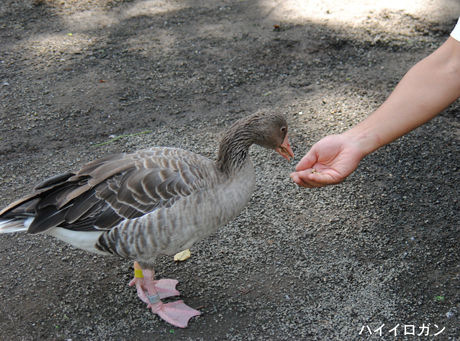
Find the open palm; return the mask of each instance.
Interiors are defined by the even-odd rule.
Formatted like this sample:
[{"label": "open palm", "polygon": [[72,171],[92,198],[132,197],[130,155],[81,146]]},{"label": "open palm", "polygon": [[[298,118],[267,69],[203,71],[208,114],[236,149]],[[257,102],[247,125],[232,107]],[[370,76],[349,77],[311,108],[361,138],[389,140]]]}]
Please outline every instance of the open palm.
[{"label": "open palm", "polygon": [[301,187],[319,187],[338,183],[342,181],[356,169],[359,163],[364,156],[358,144],[349,138],[343,135],[330,135],[317,142],[296,166],[296,171],[291,174],[292,180]]}]

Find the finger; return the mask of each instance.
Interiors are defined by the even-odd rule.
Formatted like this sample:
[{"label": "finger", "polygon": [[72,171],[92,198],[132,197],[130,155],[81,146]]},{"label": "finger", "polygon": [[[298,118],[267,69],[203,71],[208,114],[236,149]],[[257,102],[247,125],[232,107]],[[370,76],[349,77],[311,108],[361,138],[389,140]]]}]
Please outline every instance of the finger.
[{"label": "finger", "polygon": [[308,183],[308,188],[317,188],[326,186],[325,184],[319,183],[312,180],[309,180]]},{"label": "finger", "polygon": [[316,154],[313,149],[310,149],[310,150],[299,162],[296,166],[295,170],[297,171],[301,171],[312,167],[317,161],[317,157]]},{"label": "finger", "polygon": [[318,185],[314,183],[306,182],[298,176],[298,174],[294,172],[295,173],[291,173],[290,177],[298,186],[308,188],[319,187]]},{"label": "finger", "polygon": [[333,184],[340,182],[336,180],[337,179],[327,172],[318,172],[314,170],[310,169],[299,172],[297,172],[297,174],[300,180],[313,186],[318,187]]},{"label": "finger", "polygon": [[308,170],[297,172],[298,176],[302,181],[312,185],[326,185],[331,183],[331,177],[324,173],[315,172],[317,171],[309,169]]},{"label": "finger", "polygon": [[300,186],[305,187],[305,185],[303,181],[301,180],[297,174],[297,173],[294,172],[290,174],[290,178],[291,178],[293,182]]},{"label": "finger", "polygon": [[134,278],[129,282],[129,286],[134,286],[136,283],[136,278]]},{"label": "finger", "polygon": [[315,183],[321,186],[330,185],[339,183],[342,179],[337,178],[337,176],[335,176],[329,172],[327,171],[320,172],[314,171],[309,171],[307,170],[305,171],[298,172],[298,174],[299,178],[303,180],[304,182],[311,183],[311,184]]}]

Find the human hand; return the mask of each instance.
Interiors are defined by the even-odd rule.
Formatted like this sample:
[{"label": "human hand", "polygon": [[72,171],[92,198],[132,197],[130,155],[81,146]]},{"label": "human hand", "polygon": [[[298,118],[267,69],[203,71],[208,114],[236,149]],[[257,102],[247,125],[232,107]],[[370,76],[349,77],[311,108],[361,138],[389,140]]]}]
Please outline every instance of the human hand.
[{"label": "human hand", "polygon": [[291,173],[290,177],[297,185],[308,188],[317,187],[340,183],[342,181],[354,171],[365,154],[359,144],[348,136],[342,135],[331,135],[325,137],[315,144],[296,166],[296,171]]}]

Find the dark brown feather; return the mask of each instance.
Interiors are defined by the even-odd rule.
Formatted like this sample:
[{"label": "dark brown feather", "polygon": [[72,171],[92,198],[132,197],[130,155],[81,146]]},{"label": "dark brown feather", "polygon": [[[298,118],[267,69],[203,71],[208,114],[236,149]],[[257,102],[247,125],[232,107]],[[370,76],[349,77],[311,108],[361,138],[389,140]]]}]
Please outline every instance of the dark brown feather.
[{"label": "dark brown feather", "polygon": [[79,219],[83,219],[88,216],[90,212],[94,212],[94,210],[100,206],[98,206],[100,199],[96,197],[96,194],[94,190],[87,192],[79,197],[77,197],[67,211],[65,217],[65,221],[69,224],[73,223]]},{"label": "dark brown feather", "polygon": [[38,190],[43,189],[48,187],[52,187],[55,185],[60,184],[64,182],[69,178],[74,175],[74,173],[68,172],[66,173],[60,174],[49,178],[40,183],[35,186],[35,190]]},{"label": "dark brown feather", "polygon": [[59,226],[61,223],[65,222],[66,209],[60,210],[56,210],[53,206],[48,206],[44,208],[37,211],[35,218],[31,224],[28,229],[28,233],[33,234],[38,233],[45,231],[50,228],[55,226]]},{"label": "dark brown feather", "polygon": [[2,218],[12,218],[36,216],[29,228],[28,233],[39,233],[55,226],[76,230],[110,229],[124,219],[128,219],[138,217],[161,207],[169,207],[181,197],[187,196],[205,184],[206,171],[199,171],[200,167],[212,165],[211,161],[192,153],[177,149],[163,148],[156,148],[129,154],[119,154],[91,162],[84,166],[76,173],[64,173],[48,179],[38,185],[35,193],[15,202],[2,211]]}]

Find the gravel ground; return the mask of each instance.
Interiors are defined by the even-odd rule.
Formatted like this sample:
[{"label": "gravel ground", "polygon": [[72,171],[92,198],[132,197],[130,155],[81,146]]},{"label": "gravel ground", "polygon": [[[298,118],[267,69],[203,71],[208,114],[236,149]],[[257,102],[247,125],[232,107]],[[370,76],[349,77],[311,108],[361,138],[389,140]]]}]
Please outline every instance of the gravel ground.
[{"label": "gravel ground", "polygon": [[344,0],[338,9],[332,1],[159,0],[155,1],[66,0],[2,1],[0,8],[0,204],[4,206],[30,191],[34,184],[48,176],[77,168],[86,162],[110,153],[163,145],[182,147],[213,158],[221,131],[237,119],[256,111],[277,111],[287,114],[296,161],[288,164],[276,154],[256,147],[250,151],[257,171],[257,187],[250,204],[239,217],[210,238],[193,246],[190,260],[177,264],[169,257],[159,259],[156,269],[160,277],[178,278],[183,300],[204,313],[183,330],[171,327],[151,314],[128,286],[133,265],[122,260],[91,255],[46,236],[0,235],[0,339],[5,340],[393,340],[430,339],[426,335],[410,336],[412,325],[416,334],[429,333],[434,340],[459,340],[460,330],[459,122],[459,100],[429,123],[366,158],[356,172],[344,184],[312,191],[295,187],[288,175],[309,146],[326,134],[341,132],[360,121],[380,104],[410,66],[444,42],[460,13],[458,1],[391,1],[375,8],[370,1]]}]

